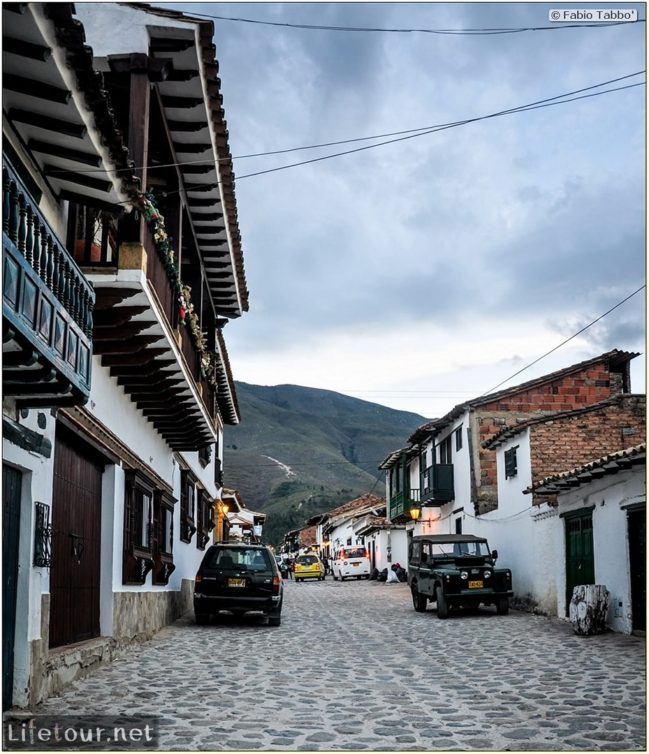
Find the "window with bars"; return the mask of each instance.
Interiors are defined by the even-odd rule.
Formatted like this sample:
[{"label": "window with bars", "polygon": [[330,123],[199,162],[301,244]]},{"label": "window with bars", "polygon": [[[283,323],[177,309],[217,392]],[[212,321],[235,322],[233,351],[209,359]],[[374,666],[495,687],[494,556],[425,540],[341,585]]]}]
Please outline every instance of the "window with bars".
[{"label": "window with bars", "polygon": [[456,429],[454,433],[455,437],[455,448],[456,452],[462,449],[463,444],[462,431],[462,426]]},{"label": "window with bars", "polygon": [[155,483],[139,470],[128,470],[125,475],[125,497],[123,539],[123,584],[143,584],[149,571],[153,566],[152,550],[153,534],[153,508],[152,503],[155,490]]},{"label": "window with bars", "polygon": [[171,573],[176,569],[173,560],[173,517],[176,500],[169,494],[160,490],[155,490],[153,506],[154,510],[153,519],[153,553],[154,563],[152,580],[155,585],[167,585]]},{"label": "window with bars", "polygon": [[505,478],[507,479],[515,477],[517,474],[517,450],[519,446],[516,446],[504,452],[505,468]]},{"label": "window with bars", "polygon": [[209,534],[213,526],[211,501],[206,491],[199,487],[196,492],[197,528],[197,539],[196,544],[198,549],[204,550],[209,540]]},{"label": "window with bars", "polygon": [[186,543],[189,543],[197,529],[196,524],[195,501],[196,491],[195,487],[196,481],[195,477],[187,470],[181,471],[181,494],[180,501],[181,505],[180,514],[180,540]]}]

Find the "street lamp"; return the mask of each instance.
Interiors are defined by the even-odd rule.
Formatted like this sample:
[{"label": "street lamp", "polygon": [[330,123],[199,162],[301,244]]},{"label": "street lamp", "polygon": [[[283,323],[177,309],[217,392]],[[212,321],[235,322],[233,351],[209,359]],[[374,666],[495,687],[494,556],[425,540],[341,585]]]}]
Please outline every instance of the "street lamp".
[{"label": "street lamp", "polygon": [[409,510],[410,515],[412,520],[416,522],[419,518],[421,514],[422,508],[419,503],[413,503]]}]

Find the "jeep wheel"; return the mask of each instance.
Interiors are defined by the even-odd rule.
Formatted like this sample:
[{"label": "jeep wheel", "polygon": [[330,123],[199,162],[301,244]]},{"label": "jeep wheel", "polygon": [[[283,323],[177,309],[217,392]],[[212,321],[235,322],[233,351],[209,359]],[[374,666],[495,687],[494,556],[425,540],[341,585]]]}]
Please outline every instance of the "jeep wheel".
[{"label": "jeep wheel", "polygon": [[438,619],[444,619],[448,618],[448,606],[443,590],[441,586],[436,586],[436,593],[437,613]]},{"label": "jeep wheel", "polygon": [[426,596],[421,594],[418,590],[414,583],[411,588],[413,606],[416,612],[425,612],[427,604],[427,600]]},{"label": "jeep wheel", "polygon": [[507,615],[509,611],[509,601],[507,597],[503,597],[498,600],[497,605],[497,615]]}]

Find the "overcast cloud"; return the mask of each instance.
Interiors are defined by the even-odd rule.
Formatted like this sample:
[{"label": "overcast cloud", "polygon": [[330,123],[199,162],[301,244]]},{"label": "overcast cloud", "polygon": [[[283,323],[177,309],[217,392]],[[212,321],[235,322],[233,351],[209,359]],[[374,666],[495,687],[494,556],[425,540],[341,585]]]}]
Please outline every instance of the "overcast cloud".
[{"label": "overcast cloud", "polygon": [[[237,181],[237,197],[251,310],[224,330],[236,379],[259,384],[291,383],[330,389],[429,416],[445,414],[456,402],[481,394],[562,341],[641,286],[645,279],[645,89],[639,88],[473,124],[310,165]],[[644,25],[556,30],[484,37],[417,34],[370,34],[301,30],[215,20],[215,39],[232,152],[237,155],[384,133],[470,118],[539,100],[639,71],[645,67]],[[628,4],[331,4],[225,4],[188,3],[184,11],[287,22],[353,26],[442,28],[548,26],[548,9],[558,7],[635,7],[644,19],[644,6]],[[645,351],[645,298],[642,292],[574,341],[508,384],[514,384],[614,348]],[[235,161],[236,176],[357,146],[353,145]],[[633,391],[644,392],[644,355],[632,369]]]}]

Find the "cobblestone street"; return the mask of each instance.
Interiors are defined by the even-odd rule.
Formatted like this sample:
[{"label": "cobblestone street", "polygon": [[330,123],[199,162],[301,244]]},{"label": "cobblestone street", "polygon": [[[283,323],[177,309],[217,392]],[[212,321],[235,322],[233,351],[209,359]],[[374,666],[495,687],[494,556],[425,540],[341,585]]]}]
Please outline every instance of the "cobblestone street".
[{"label": "cobblestone street", "polygon": [[160,714],[160,749],[173,750],[606,750],[645,750],[645,678],[644,639],[611,633],[587,638],[575,636],[567,622],[513,611],[507,616],[496,616],[494,607],[440,621],[431,606],[424,615],[413,611],[407,584],[390,585],[374,582],[333,582],[330,577],[324,582],[286,583],[282,626],[269,628],[262,618],[226,619],[219,625],[197,626],[189,615],[159,633],[152,641],[129,650],[114,662],[39,707],[38,713],[103,715]]}]

